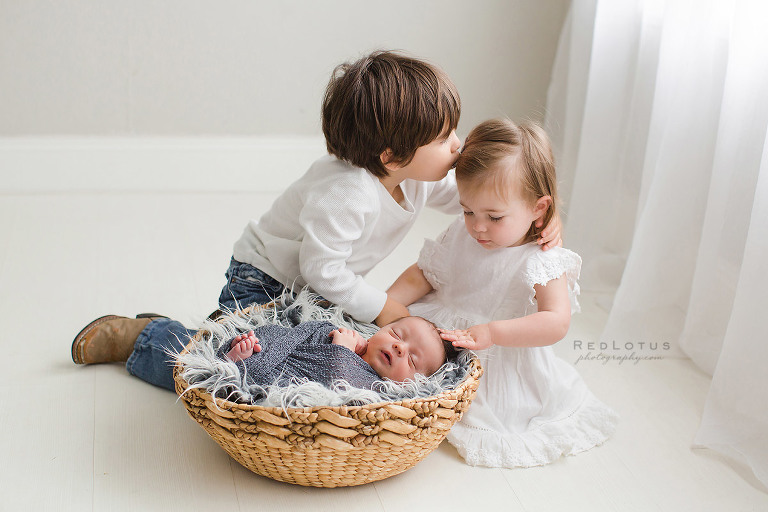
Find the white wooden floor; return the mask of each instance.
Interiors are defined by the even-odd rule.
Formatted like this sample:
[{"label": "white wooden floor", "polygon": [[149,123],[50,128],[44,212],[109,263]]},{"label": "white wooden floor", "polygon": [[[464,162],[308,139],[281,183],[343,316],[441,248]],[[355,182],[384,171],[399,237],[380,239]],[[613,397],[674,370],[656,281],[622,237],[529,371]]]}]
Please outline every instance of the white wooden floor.
[{"label": "white wooden floor", "polygon": [[[154,311],[194,324],[214,309],[233,243],[248,218],[259,215],[275,196],[254,194],[69,194],[57,195],[0,195],[0,309],[4,355],[0,365],[7,382],[0,397],[0,510],[112,511],[197,510],[323,511],[328,510],[403,511],[413,510],[598,511],[727,511],[768,510],[768,495],[742,470],[709,451],[691,449],[710,379],[686,360],[645,361],[633,366],[581,362],[576,366],[596,394],[620,413],[621,420],[615,437],[601,447],[545,467],[507,470],[468,467],[447,442],[411,471],[385,481],[354,488],[328,490],[297,487],[258,477],[236,464],[190,419],[173,394],[132,379],[119,364],[77,368],[70,360],[70,340],[85,323],[102,314]],[[414,259],[424,235],[436,235],[447,219],[425,215],[406,243],[371,275],[372,281],[383,288]],[[586,294],[582,299],[584,313],[575,318],[570,335],[555,348],[569,363],[577,359],[572,340],[596,340],[605,315]]]}]

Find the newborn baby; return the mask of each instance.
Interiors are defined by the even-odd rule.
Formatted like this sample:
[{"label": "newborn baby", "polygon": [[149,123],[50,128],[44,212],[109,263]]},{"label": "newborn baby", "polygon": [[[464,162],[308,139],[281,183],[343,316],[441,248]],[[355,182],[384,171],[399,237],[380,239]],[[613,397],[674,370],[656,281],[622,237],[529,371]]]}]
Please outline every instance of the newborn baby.
[{"label": "newborn baby", "polygon": [[305,378],[329,386],[334,380],[343,379],[354,387],[373,389],[375,383],[383,378],[400,381],[413,378],[416,373],[429,376],[438,370],[447,360],[446,345],[453,355],[452,347],[443,342],[434,324],[420,317],[404,317],[384,326],[367,340],[355,331],[337,327],[326,321],[305,322],[294,327],[268,325],[238,336],[220,349],[219,355],[239,364],[250,384],[268,385],[294,378]]}]

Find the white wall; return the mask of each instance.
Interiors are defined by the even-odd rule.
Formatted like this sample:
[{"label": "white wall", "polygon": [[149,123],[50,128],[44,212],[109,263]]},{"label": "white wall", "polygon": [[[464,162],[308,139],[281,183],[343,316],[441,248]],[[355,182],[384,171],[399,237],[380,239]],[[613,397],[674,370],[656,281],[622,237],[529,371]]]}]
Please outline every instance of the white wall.
[{"label": "white wall", "polygon": [[320,135],[319,110],[323,88],[334,65],[377,48],[399,48],[437,63],[453,78],[464,100],[460,136],[482,119],[500,115],[541,117],[559,32],[568,6],[568,0],[463,1],[459,0],[390,0],[374,2],[365,0],[284,1],[230,0],[219,2],[195,0],[0,0],[0,136],[51,135],[240,135]]}]

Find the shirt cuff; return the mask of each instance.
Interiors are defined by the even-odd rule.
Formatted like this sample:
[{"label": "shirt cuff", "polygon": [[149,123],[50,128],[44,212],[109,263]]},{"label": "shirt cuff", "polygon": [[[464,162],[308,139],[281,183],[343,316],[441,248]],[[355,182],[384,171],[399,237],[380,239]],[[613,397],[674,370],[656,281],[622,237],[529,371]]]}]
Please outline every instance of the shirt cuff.
[{"label": "shirt cuff", "polygon": [[359,321],[371,323],[379,316],[385,305],[387,298],[387,293],[372,287],[367,286],[363,289],[359,290],[348,304],[341,304],[342,309],[354,318]]}]

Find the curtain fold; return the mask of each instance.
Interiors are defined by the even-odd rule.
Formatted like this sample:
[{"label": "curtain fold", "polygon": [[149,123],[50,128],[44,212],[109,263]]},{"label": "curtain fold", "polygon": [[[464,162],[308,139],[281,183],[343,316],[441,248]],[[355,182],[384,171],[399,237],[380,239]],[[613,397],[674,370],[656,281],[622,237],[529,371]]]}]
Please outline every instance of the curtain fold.
[{"label": "curtain fold", "polygon": [[565,186],[567,243],[584,257],[582,287],[586,290],[614,293],[606,326],[600,340],[624,354],[688,357],[714,377],[695,444],[715,448],[748,464],[763,484],[768,485],[768,373],[758,366],[768,359],[768,330],[759,309],[768,305],[768,277],[762,264],[768,238],[768,169],[766,165],[768,122],[768,87],[768,5],[758,0],[723,1],[711,0],[574,0],[562,35],[549,92],[547,124],[557,148],[560,173]]}]

